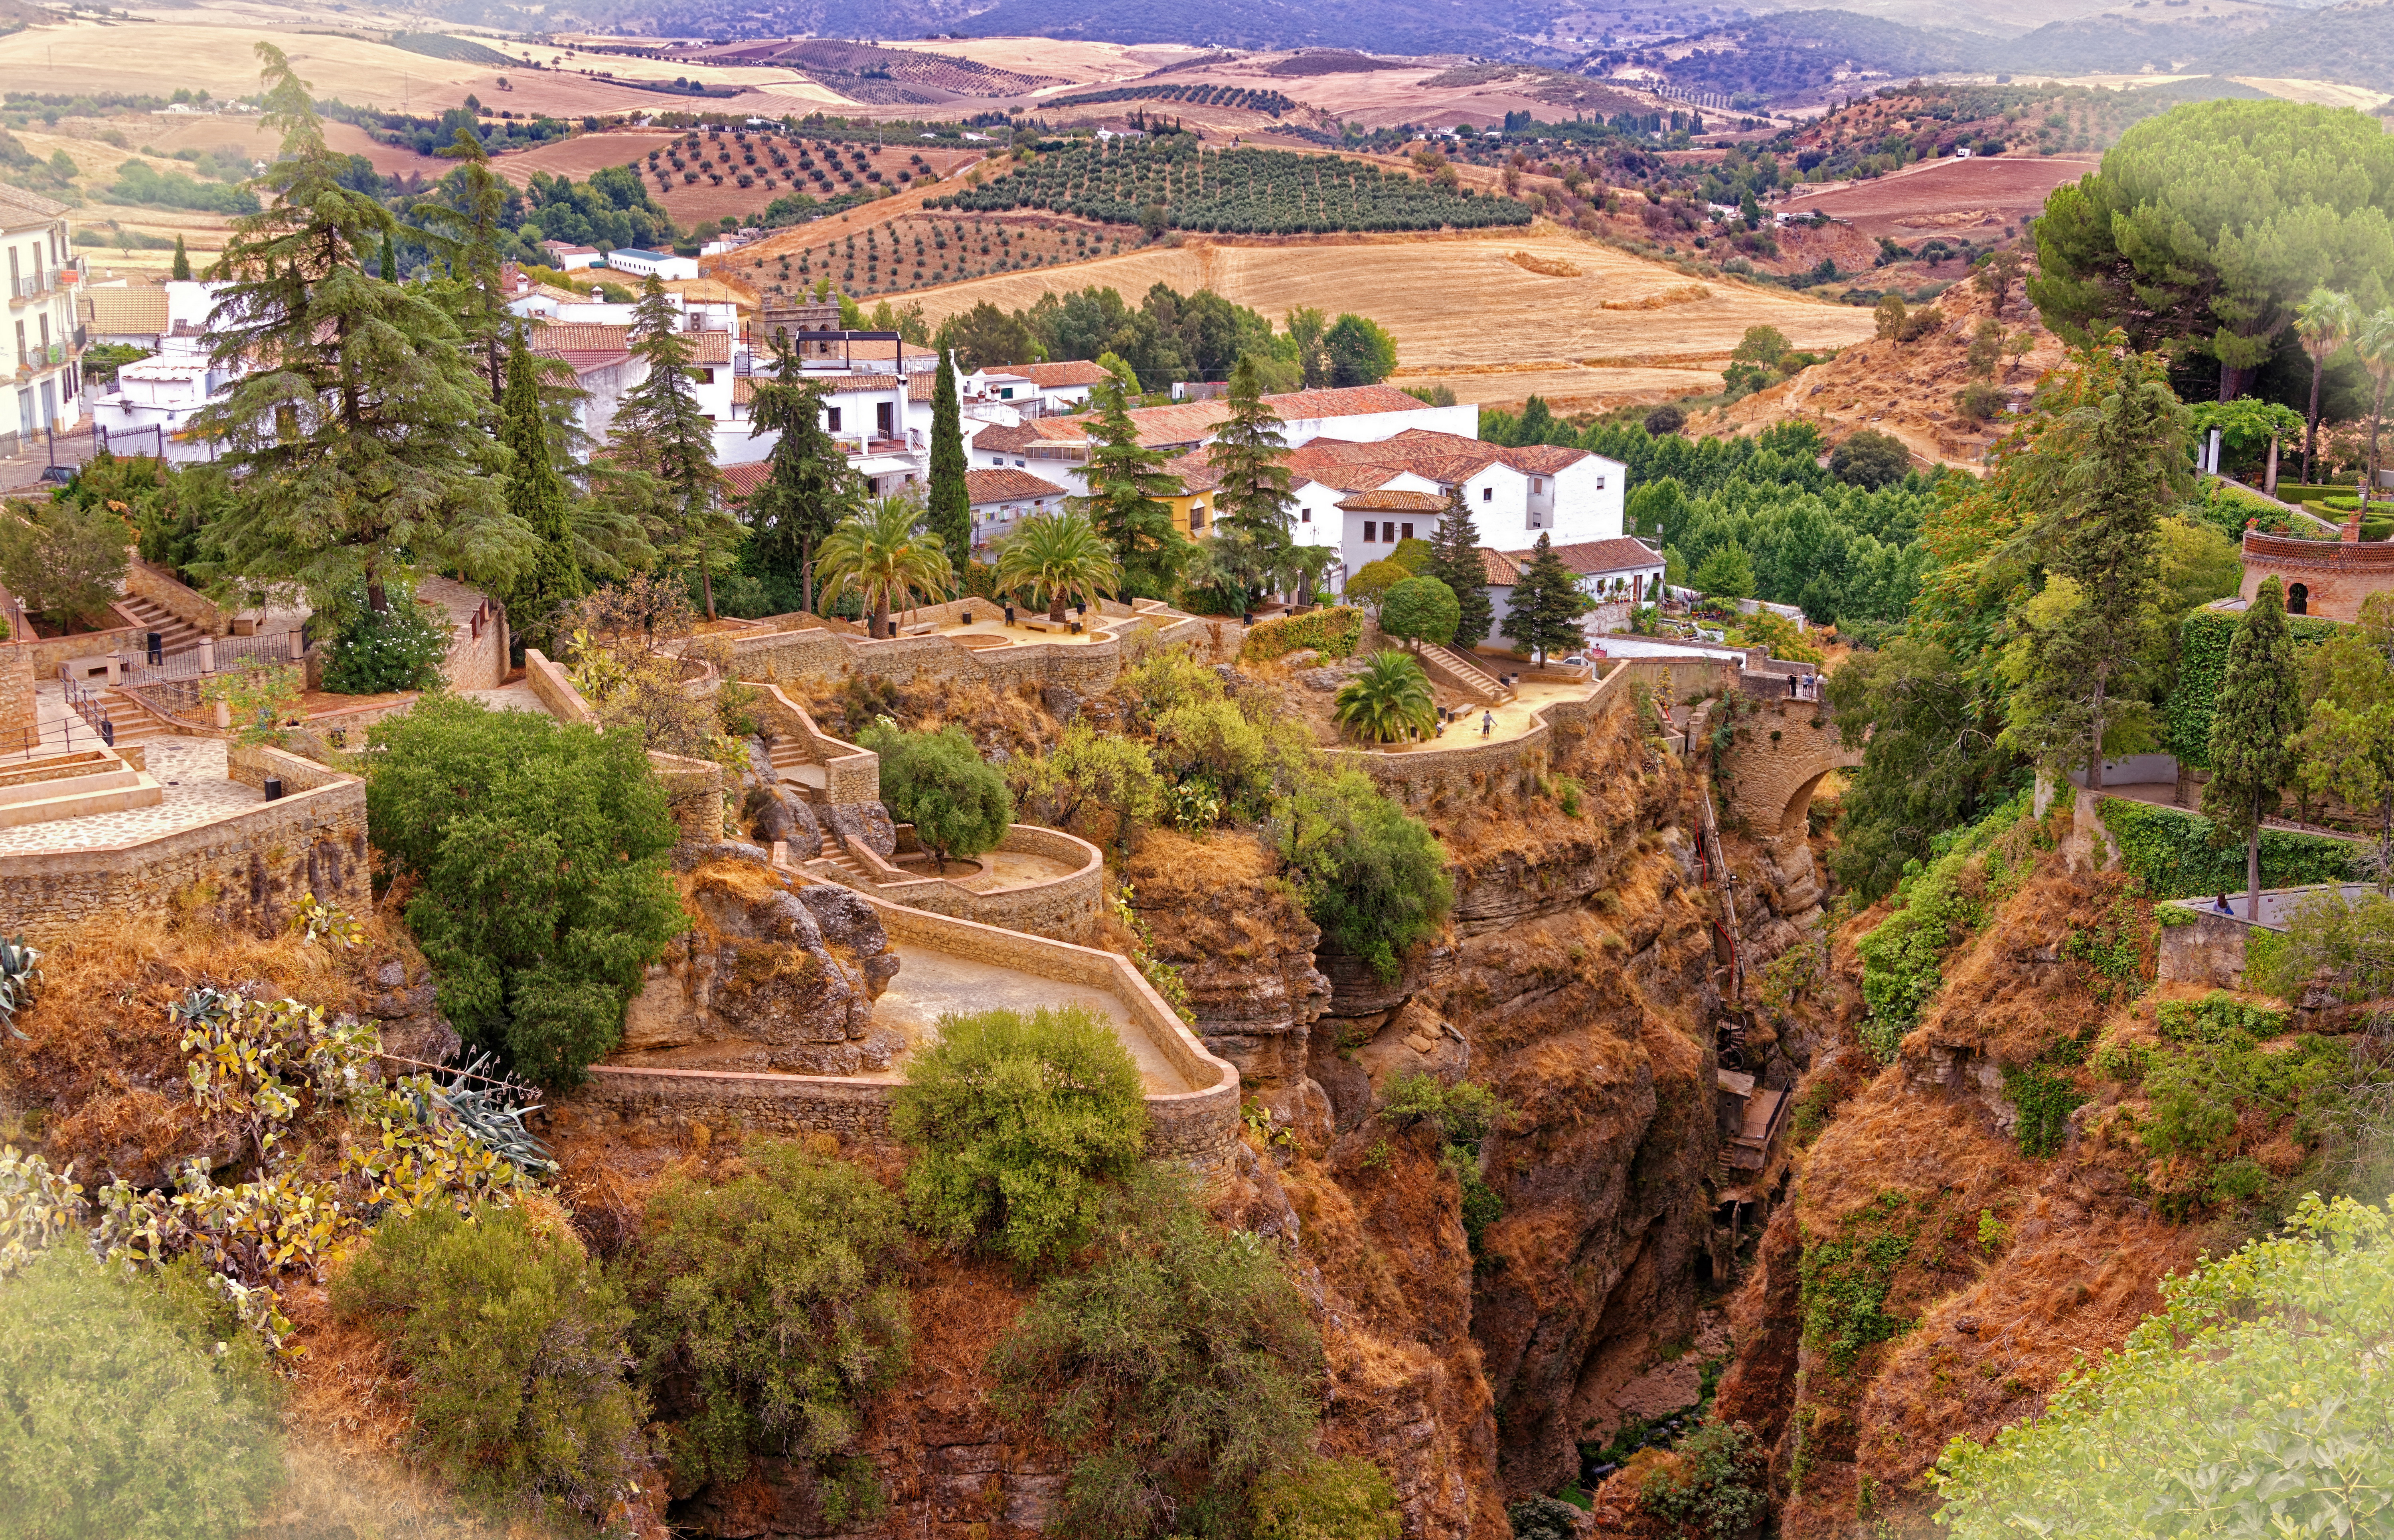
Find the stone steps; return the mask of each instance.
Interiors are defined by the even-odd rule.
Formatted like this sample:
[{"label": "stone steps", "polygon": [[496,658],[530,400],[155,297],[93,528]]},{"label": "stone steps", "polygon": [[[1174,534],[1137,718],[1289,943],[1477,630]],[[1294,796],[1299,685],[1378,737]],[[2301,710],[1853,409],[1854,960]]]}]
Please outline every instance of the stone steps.
[{"label": "stone steps", "polygon": [[821,858],[829,861],[863,886],[872,886],[863,868],[832,834],[826,833],[822,836]]},{"label": "stone steps", "polygon": [[177,736],[173,729],[136,698],[113,688],[99,692],[99,700],[110,721],[115,744],[120,746]]},{"label": "stone steps", "polygon": [[203,634],[198,627],[173,615],[151,600],[126,592],[116,597],[115,605],[144,629],[156,631],[161,634],[163,653],[171,655],[197,646]]},{"label": "stone steps", "polygon": [[1515,698],[1516,692],[1480,666],[1474,657],[1461,649],[1450,645],[1428,644],[1426,650],[1435,650],[1440,661],[1460,678],[1465,687],[1485,703],[1503,704]]}]

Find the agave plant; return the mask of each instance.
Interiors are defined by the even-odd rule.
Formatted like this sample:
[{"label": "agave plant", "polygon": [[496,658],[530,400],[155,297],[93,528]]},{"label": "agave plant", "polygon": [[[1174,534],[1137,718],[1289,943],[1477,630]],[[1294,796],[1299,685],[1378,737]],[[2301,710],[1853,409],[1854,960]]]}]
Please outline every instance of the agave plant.
[{"label": "agave plant", "polygon": [[0,1025],[5,1025],[10,1033],[21,1041],[27,1036],[14,1026],[14,1018],[18,1011],[30,1003],[40,981],[39,961],[42,953],[25,943],[21,936],[0,942]]},{"label": "agave plant", "polygon": [[1401,651],[1384,650],[1374,654],[1360,672],[1338,691],[1334,710],[1340,726],[1357,737],[1375,743],[1388,743],[1429,731],[1436,723],[1436,704],[1429,681],[1419,662]]}]

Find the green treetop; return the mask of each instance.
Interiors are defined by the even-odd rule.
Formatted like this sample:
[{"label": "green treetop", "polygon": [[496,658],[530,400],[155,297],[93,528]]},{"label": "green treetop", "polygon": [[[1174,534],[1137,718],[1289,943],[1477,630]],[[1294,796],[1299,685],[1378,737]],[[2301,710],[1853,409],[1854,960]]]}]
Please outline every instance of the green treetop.
[{"label": "green treetop", "polygon": [[645,282],[634,313],[631,351],[647,364],[647,375],[621,397],[610,447],[612,456],[650,475],[664,489],[669,514],[656,544],[668,559],[697,570],[708,618],[714,618],[713,573],[727,564],[741,532],[738,523],[719,507],[720,478],[713,463],[714,425],[698,407],[690,372],[691,344],[676,327],[677,310],[653,273]]},{"label": "green treetop", "polygon": [[962,573],[971,556],[971,525],[965,445],[961,427],[961,408],[952,352],[941,350],[933,394],[932,429],[929,453],[927,513],[930,527],[945,543],[953,568]]},{"label": "green treetop", "polygon": [[2373,812],[2381,824],[2377,863],[2382,892],[2394,870],[2394,596],[2375,594],[2364,600],[2358,626],[2344,629],[2307,656],[2305,695],[2310,704],[2307,724],[2293,744],[2301,784],[2314,796],[2333,796],[2349,807]]},{"label": "green treetop", "polygon": [[2349,290],[2366,309],[2387,302],[2387,275],[2394,271],[2394,140],[2359,112],[2284,102],[2220,99],[2187,105],[2133,126],[2104,157],[2098,174],[2056,190],[2036,227],[2040,272],[2028,292],[2047,322],[2072,341],[2090,341],[2119,325],[2139,349],[2177,343],[2218,361],[2220,401],[2242,396],[2306,296],[2322,283]]},{"label": "green treetop", "polygon": [[556,468],[548,445],[546,424],[531,356],[519,335],[509,351],[500,428],[501,441],[513,455],[506,484],[507,510],[524,524],[539,543],[535,557],[506,594],[511,624],[523,635],[554,650],[556,615],[588,589],[575,552],[569,489]]},{"label": "green treetop", "polygon": [[1568,651],[1580,645],[1584,639],[1577,621],[1591,606],[1573,574],[1553,552],[1550,533],[1541,533],[1530,562],[1521,569],[1513,591],[1505,634],[1519,647],[1534,652],[1541,665],[1549,652]]},{"label": "green treetop", "polygon": [[1260,368],[1251,356],[1243,355],[1231,371],[1228,392],[1229,416],[1217,427],[1209,459],[1220,487],[1216,499],[1220,522],[1269,547],[1285,544],[1290,536],[1291,479],[1285,462],[1289,446],[1281,432],[1283,422],[1264,401]]},{"label": "green treetop", "polygon": [[2291,742],[2303,726],[2303,705],[2292,639],[2282,606],[2281,579],[2273,575],[2266,579],[2236,629],[2214,712],[2208,744],[2212,774],[2203,790],[2203,806],[2219,840],[2243,837],[2247,849],[2248,919],[2258,920],[2260,821],[2294,776],[2297,766]]},{"label": "green treetop", "polygon": [[2315,287],[2297,312],[2295,327],[2313,365],[2307,416],[2302,480],[2307,485],[2312,482],[2324,369],[2329,359],[2345,344],[2359,325],[2359,309],[2348,296],[2322,285]]},{"label": "green treetop", "polygon": [[[183,235],[179,231],[176,238],[169,277],[174,281],[190,281],[193,275]],[[389,238],[386,235],[386,244]]]},{"label": "green treetop", "polygon": [[[455,204],[429,198],[416,203],[412,212],[430,224],[429,233],[447,257],[450,272],[442,286],[468,346],[482,357],[493,401],[501,398],[506,372],[503,360],[506,336],[517,328],[501,290],[501,237],[512,187],[493,172],[480,137],[470,127],[459,125],[452,144],[438,153],[464,164],[452,176],[457,182]],[[387,267],[396,267],[386,246]]]},{"label": "green treetop", "polygon": [[362,265],[396,224],[378,201],[343,186],[350,162],[328,148],[308,89],[280,50],[264,42],[265,125],[283,133],[282,154],[258,183],[268,205],[237,222],[218,268],[229,280],[211,316],[217,364],[243,371],[226,399],[196,415],[194,428],[223,442],[237,493],[209,531],[217,557],[200,570],[219,589],[292,581],[325,604],[362,582],[371,609],[387,612],[386,580],[413,560],[458,570],[474,581],[505,586],[533,557],[534,537],[504,506],[505,454],[491,431],[493,402],[464,357],[456,322],[423,290],[370,277]]},{"label": "green treetop", "polygon": [[1742,599],[1753,597],[1756,580],[1751,558],[1742,546],[1733,542],[1715,548],[1697,565],[1690,584],[1708,597],[1730,599]]},{"label": "green treetop", "polygon": [[796,586],[804,611],[814,610],[813,560],[825,537],[863,503],[862,481],[848,464],[845,453],[824,428],[824,385],[804,379],[798,352],[785,339],[776,338],[774,378],[755,377],[751,413],[754,435],[779,434],[769,460],[769,478],[746,501],[754,559],[767,572]]},{"label": "green treetop", "polygon": [[1174,527],[1170,508],[1159,499],[1180,494],[1179,480],[1160,469],[1165,454],[1140,445],[1121,382],[1112,379],[1099,382],[1091,393],[1095,413],[1088,425],[1087,495],[1072,500],[1071,507],[1085,514],[1114,550],[1128,590],[1153,596],[1164,593],[1186,553],[1187,542]]},{"label": "green treetop", "polygon": [[1449,489],[1448,505],[1431,536],[1432,553],[1419,574],[1438,579],[1454,594],[1459,609],[1452,644],[1467,652],[1486,639],[1493,620],[1493,605],[1487,593],[1486,572],[1475,524],[1459,483]]}]

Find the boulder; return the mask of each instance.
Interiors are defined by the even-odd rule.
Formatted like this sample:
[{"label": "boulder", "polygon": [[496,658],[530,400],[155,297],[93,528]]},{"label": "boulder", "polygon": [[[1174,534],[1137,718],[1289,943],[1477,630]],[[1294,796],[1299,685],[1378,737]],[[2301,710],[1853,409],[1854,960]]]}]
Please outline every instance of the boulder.
[{"label": "boulder", "polygon": [[896,850],[896,826],[885,806],[877,801],[829,805],[822,809],[822,822],[835,835],[860,843],[886,860],[893,856]]},{"label": "boulder", "polygon": [[743,803],[742,819],[758,843],[769,847],[779,840],[789,843],[801,860],[812,857],[820,848],[822,836],[812,808],[799,792],[787,782],[758,785],[750,791]]}]

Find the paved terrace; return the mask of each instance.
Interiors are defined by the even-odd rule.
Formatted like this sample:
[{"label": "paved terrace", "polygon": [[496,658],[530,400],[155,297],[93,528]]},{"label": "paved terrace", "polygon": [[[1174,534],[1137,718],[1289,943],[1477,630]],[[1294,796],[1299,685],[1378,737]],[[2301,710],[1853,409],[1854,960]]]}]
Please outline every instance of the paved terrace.
[{"label": "paved terrace", "polygon": [[[1593,692],[1598,681],[1560,681],[1523,678],[1513,700],[1489,706],[1471,703],[1465,717],[1446,727],[1443,733],[1417,742],[1382,745],[1380,751],[1397,755],[1434,748],[1451,748],[1468,744],[1506,742],[1521,737],[1538,726],[1534,713],[1558,701],[1585,699]],[[1484,714],[1493,714],[1495,725],[1484,739],[1480,731]],[[1489,671],[1511,671],[1499,663]]]},{"label": "paved terrace", "polygon": [[0,855],[104,849],[176,833],[264,802],[262,792],[229,779],[225,743],[217,739],[167,738],[151,741],[145,747],[149,773],[161,784],[163,801],[149,807],[0,829]]},{"label": "paved terrace", "polygon": [[874,1023],[902,1033],[908,1046],[888,1070],[857,1077],[895,1083],[904,1080],[907,1059],[937,1042],[940,1016],[1006,1008],[1028,1014],[1037,1009],[1081,1006],[1106,1021],[1138,1065],[1146,1095],[1177,1094],[1194,1089],[1146,1033],[1129,1020],[1122,1003],[1111,994],[907,942],[893,947],[902,963],[899,973],[874,1007]]}]

